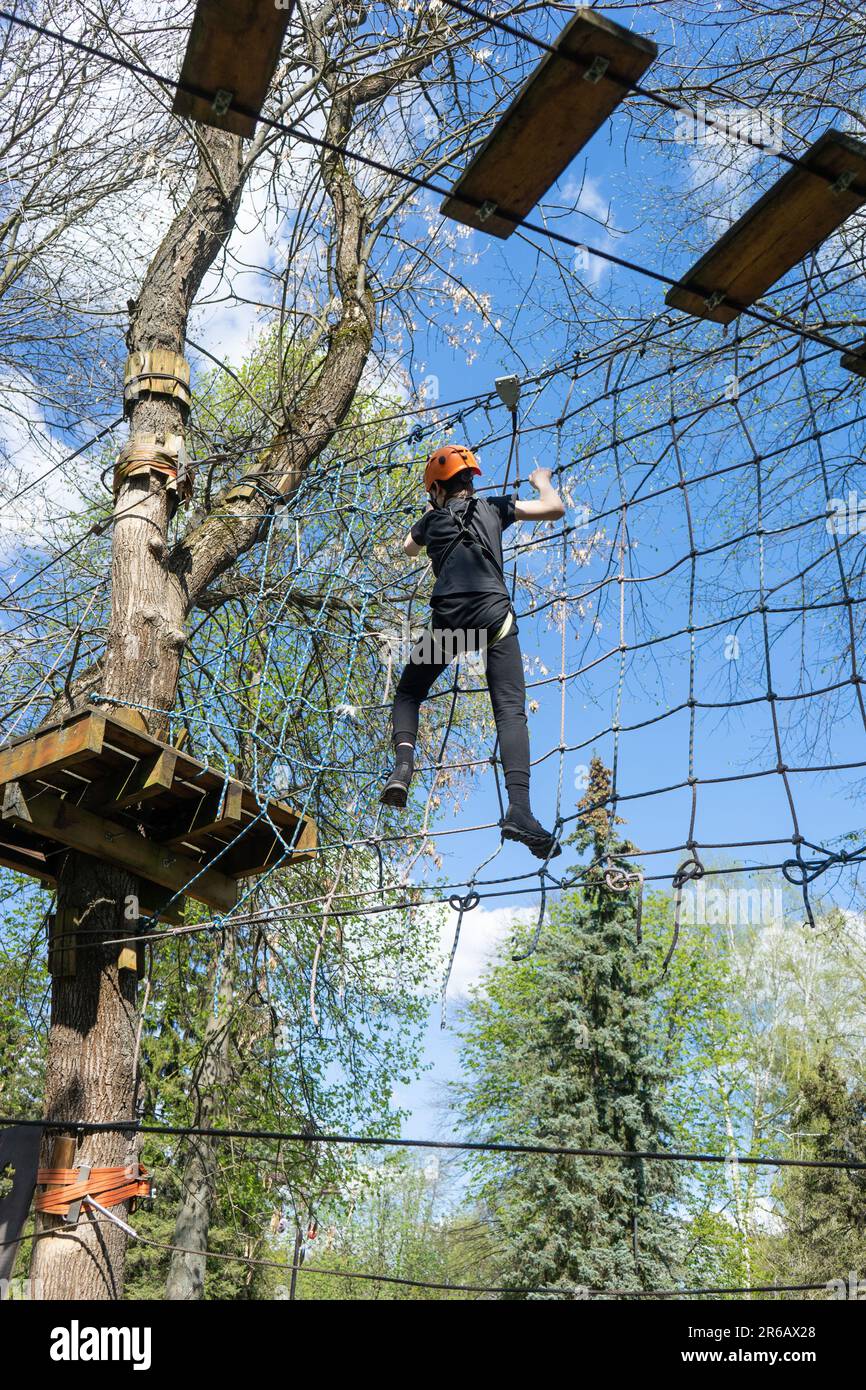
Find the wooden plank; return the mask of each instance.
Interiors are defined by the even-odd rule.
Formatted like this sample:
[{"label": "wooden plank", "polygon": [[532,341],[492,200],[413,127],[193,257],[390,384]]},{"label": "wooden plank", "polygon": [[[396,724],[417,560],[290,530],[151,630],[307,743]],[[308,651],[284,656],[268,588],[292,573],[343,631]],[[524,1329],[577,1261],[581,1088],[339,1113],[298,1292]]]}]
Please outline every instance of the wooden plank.
[{"label": "wooden plank", "polygon": [[[13,832],[7,821],[4,827],[4,837],[0,842],[0,866],[39,880],[47,887],[56,889],[56,877],[53,858],[49,859],[43,850],[10,843],[6,837]],[[172,892],[141,879],[140,894],[140,913],[143,918],[159,912],[161,919],[172,924],[181,924],[184,920],[185,898],[175,898],[170,908],[165,905],[173,898]]]},{"label": "wooden plank", "polygon": [[110,711],[111,717],[114,722],[120,723],[140,733],[148,735],[149,730],[146,718],[140,710],[130,707],[119,705],[112,705]]},{"label": "wooden plank", "polygon": [[168,829],[168,837],[163,839],[163,833],[157,833],[156,838],[166,845],[179,847],[185,843],[194,845],[205,843],[214,831],[237,832],[242,826],[242,805],[244,788],[241,783],[229,780],[219,791],[211,791],[202,796],[198,803],[184,819],[181,828],[176,820]]},{"label": "wooden plank", "polygon": [[[312,857],[317,843],[317,828],[314,820],[305,820],[299,833],[295,847],[287,854],[286,846],[267,826],[249,832],[218,861],[222,871],[233,878],[240,878],[264,872],[279,863],[286,868]],[[285,841],[290,842],[292,837],[291,833],[284,833]]]},{"label": "wooden plank", "polygon": [[100,765],[87,761],[75,765],[75,769],[51,769],[34,775],[25,779],[32,785],[49,788],[65,793],[71,793],[74,800],[88,790],[95,775],[104,774],[104,768]]},{"label": "wooden plank", "polygon": [[146,838],[133,829],[97,816],[63,799],[46,794],[27,798],[26,784],[10,783],[6,788],[1,818],[20,828],[59,842],[104,861],[119,865],[160,886],[183,892],[219,911],[231,908],[237,900],[237,885],[222,872],[207,869],[201,872],[201,866],[192,859]]},{"label": "wooden plank", "polygon": [[178,87],[173,104],[173,113],[247,137],[252,137],[278,62],[286,29],[293,7],[291,0],[202,0],[198,0],[180,77],[184,87],[197,89],[201,96]]},{"label": "wooden plank", "polygon": [[866,379],[866,341],[857,345],[853,351],[842,354],[840,358],[840,365],[845,369],[861,377]]},{"label": "wooden plank", "polygon": [[124,807],[146,801],[172,790],[177,760],[177,754],[171,748],[164,748],[154,757],[141,759],[135,772],[126,784],[115,804],[120,807]]},{"label": "wooden plank", "polygon": [[30,776],[37,772],[67,768],[83,762],[102,752],[106,723],[102,715],[89,713],[83,717],[66,724],[36,734],[24,741],[0,750],[0,785]]},{"label": "wooden plank", "polygon": [[130,414],[134,404],[140,400],[142,393],[168,397],[178,402],[181,407],[188,409],[191,405],[190,366],[184,357],[171,349],[156,347],[146,351],[133,351],[127,358],[124,376],[124,393],[125,413]]},{"label": "wooden plank", "polygon": [[307,860],[313,858],[318,844],[317,825],[313,819],[306,819],[304,825],[293,852],[293,860]]},{"label": "wooden plank", "polygon": [[[150,735],[145,735],[114,720],[111,714],[105,714],[106,730],[103,756],[115,746],[131,756],[141,759],[167,751],[175,755],[175,770],[171,790],[172,797],[198,798],[207,792],[221,792],[226,782],[226,774],[222,769],[214,768],[170,745],[164,744]],[[293,826],[301,818],[298,812],[286,803],[279,801],[268,801],[267,805],[275,823],[281,826]],[[251,788],[243,787],[243,811],[258,816],[264,802]]]},{"label": "wooden plank", "polygon": [[138,974],[141,960],[141,948],[131,943],[121,946],[118,953],[117,966],[118,970],[130,970]]},{"label": "wooden plank", "polygon": [[[282,859],[285,854],[285,847],[272,835],[247,836],[220,858],[219,863],[224,873],[233,879],[237,879],[262,873],[270,869]],[[287,856],[283,861],[283,867],[289,867],[291,860]]]},{"label": "wooden plank", "polygon": [[52,866],[41,848],[31,848],[11,843],[8,837],[8,830],[4,826],[4,837],[0,841],[0,866],[39,880],[49,886],[56,886],[56,877]]},{"label": "wooden plank", "polygon": [[866,202],[866,144],[843,132],[831,129],[823,134],[802,157],[803,167],[791,168],[730,228],[666,296],[666,304],[698,317],[727,325],[809,254]]},{"label": "wooden plank", "polygon": [[582,6],[562,31],[555,45],[557,54],[547,53],[499,121],[441,206],[443,215],[506,240],[516,228],[515,220],[525,217],[628,94],[626,83],[639,81],[658,53],[655,44]]},{"label": "wooden plank", "polygon": [[77,803],[87,809],[102,809],[109,813],[150,800],[172,790],[176,761],[175,750],[166,747],[135,762],[130,761],[128,771],[115,777],[99,779],[89,786]]},{"label": "wooden plank", "polygon": [[106,721],[106,743],[130,756],[137,758],[153,753],[166,746],[149,733],[118,717],[114,710],[105,712],[104,717]]},{"label": "wooden plank", "polygon": [[303,818],[300,812],[285,801],[266,798],[249,787],[244,787],[243,808],[245,813],[254,818],[259,817],[264,809],[277,826],[291,830]]},{"label": "wooden plank", "polygon": [[[173,753],[175,758],[175,770],[172,790],[182,795],[201,795],[203,791],[217,789],[225,783],[225,773],[218,769],[209,768],[206,764],[155,738],[114,719],[112,715],[106,715],[105,751],[116,749],[120,750],[129,757],[140,759],[155,757],[160,753],[167,750]],[[185,788],[180,784],[185,781],[192,784],[190,788]]]},{"label": "wooden plank", "polygon": [[30,741],[34,738],[84,720],[89,719],[94,711],[90,710],[82,710],[76,714],[42,724],[36,729],[19,734],[7,739],[2,740],[2,749],[14,748]]}]

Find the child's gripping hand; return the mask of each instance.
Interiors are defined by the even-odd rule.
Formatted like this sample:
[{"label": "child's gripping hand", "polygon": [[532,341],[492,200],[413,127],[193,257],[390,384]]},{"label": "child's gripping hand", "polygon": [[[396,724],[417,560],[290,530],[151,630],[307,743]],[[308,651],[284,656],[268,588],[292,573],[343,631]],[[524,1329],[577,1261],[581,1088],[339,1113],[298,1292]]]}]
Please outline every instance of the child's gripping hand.
[{"label": "child's gripping hand", "polygon": [[547,521],[561,518],[565,513],[565,508],[561,498],[551,485],[551,470],[539,467],[534,470],[527,480],[538,494],[537,498],[526,501],[516,499],[514,512],[515,520]]},{"label": "child's gripping hand", "polygon": [[541,492],[545,487],[550,485],[551,473],[550,469],[541,467],[537,467],[528,477],[528,482],[537,492]]}]

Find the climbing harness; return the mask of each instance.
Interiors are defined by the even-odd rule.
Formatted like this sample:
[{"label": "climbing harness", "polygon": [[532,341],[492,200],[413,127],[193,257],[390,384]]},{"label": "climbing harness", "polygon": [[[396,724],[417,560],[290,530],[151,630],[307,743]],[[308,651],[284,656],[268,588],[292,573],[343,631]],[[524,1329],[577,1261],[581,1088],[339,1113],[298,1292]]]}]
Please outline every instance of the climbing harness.
[{"label": "climbing harness", "polygon": [[461,543],[478,548],[494,567],[498,575],[504,580],[504,570],[501,562],[483,538],[472,527],[478,500],[475,496],[468,500],[465,510],[460,514],[447,507],[446,509],[458,528],[458,533],[449,544],[441,560],[439,570],[440,576],[448,560]]}]

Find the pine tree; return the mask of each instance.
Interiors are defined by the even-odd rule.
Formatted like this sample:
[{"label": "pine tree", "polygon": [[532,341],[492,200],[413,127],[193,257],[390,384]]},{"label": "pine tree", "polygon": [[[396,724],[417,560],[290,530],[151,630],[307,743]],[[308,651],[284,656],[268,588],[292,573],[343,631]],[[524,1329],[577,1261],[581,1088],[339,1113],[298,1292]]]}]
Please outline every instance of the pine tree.
[{"label": "pine tree", "polygon": [[[866,1297],[866,1173],[859,1169],[807,1169],[785,1171],[777,1190],[786,1233],[779,1242],[769,1241],[769,1268],[782,1282],[823,1283],[833,1287],[837,1297]],[[799,1135],[807,1139],[805,1150],[801,1145],[798,1157],[866,1162],[866,1089],[861,1085],[850,1087],[835,1061],[826,1054],[803,1079],[795,1121]],[[822,1289],[811,1296],[827,1297]]]},{"label": "pine tree", "polygon": [[[469,1027],[464,1036],[465,1060],[474,1077],[463,1094],[462,1110],[478,1133],[555,1145],[645,1152],[663,1146],[666,1127],[657,1099],[663,1077],[652,1047],[652,1027],[647,995],[650,962],[638,934],[636,883],[619,892],[611,887],[610,861],[631,875],[635,872],[624,857],[634,848],[617,837],[616,822],[604,808],[611,778],[599,759],[594,759],[574,844],[592,852],[581,891],[568,896],[555,912],[533,957],[495,965],[468,1009]],[[521,1287],[635,1290],[675,1286],[677,1227],[672,1211],[677,1183],[671,1165],[633,1160],[521,1155],[505,1172],[498,1161],[485,1162],[482,1186],[504,1249],[503,1282]]]}]

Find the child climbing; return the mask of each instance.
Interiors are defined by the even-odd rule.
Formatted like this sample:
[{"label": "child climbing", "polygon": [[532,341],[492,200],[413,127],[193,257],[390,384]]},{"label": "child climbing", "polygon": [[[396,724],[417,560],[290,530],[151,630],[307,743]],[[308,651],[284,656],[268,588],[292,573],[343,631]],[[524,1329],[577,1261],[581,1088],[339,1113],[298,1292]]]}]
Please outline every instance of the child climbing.
[{"label": "child climbing", "polygon": [[405,554],[415,557],[426,547],[436,581],[431,595],[432,627],[414,646],[395,692],[392,715],[395,764],[381,795],[382,804],[404,808],[412,778],[420,708],[437,678],[457,654],[476,650],[483,657],[509,799],[506,817],[500,822],[503,838],[521,842],[541,859],[561,853],[556,839],[533,815],[530,805],[530,750],[525,705],[525,679],[516,621],[504,576],[502,533],[517,520],[554,520],[564,516],[564,503],[551,485],[549,469],[537,468],[528,479],[539,496],[527,502],[511,496],[477,497],[474,492],[474,477],[482,472],[470,449],[450,444],[437,450],[427,462],[424,477],[429,506],[404,539]]}]

